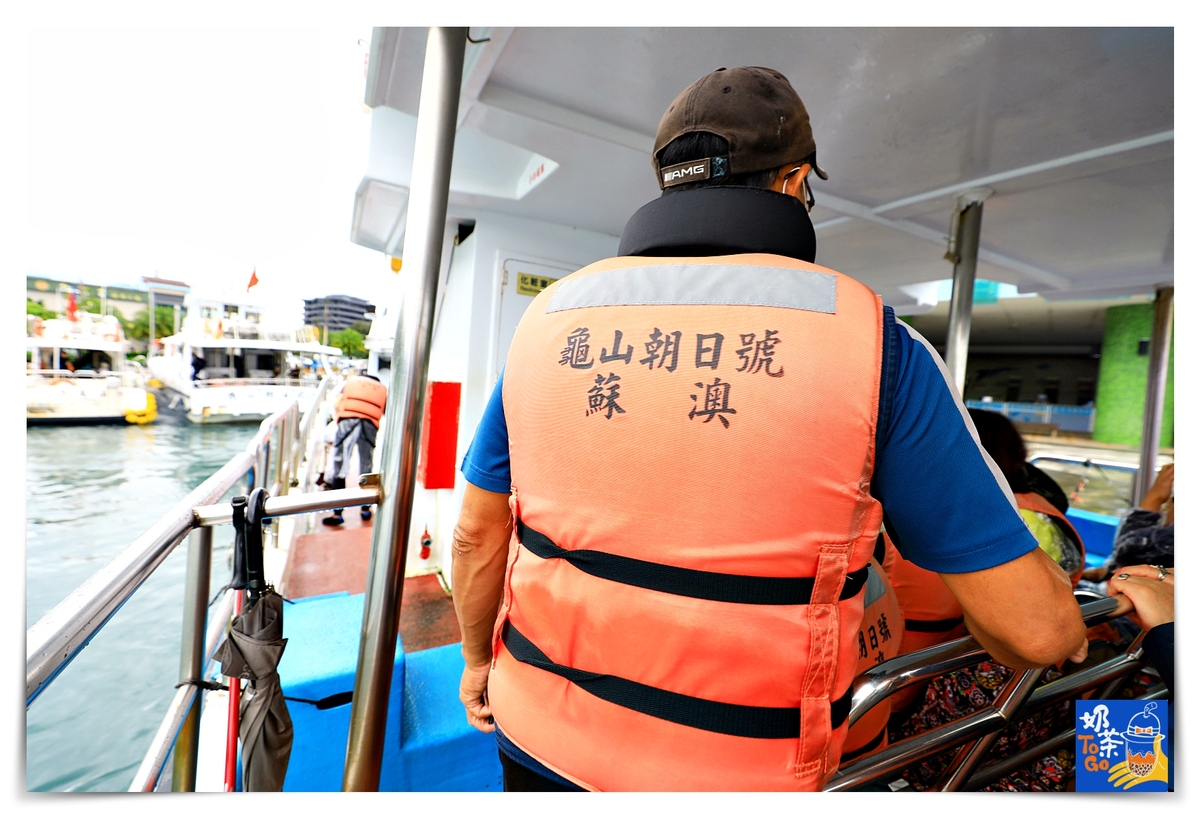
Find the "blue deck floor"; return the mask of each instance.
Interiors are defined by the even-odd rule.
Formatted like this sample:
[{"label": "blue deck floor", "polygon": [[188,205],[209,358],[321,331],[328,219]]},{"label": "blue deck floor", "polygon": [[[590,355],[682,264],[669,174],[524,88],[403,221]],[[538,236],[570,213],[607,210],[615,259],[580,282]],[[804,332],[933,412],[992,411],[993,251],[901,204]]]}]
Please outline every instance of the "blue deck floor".
[{"label": "blue deck floor", "polygon": [[[494,736],[478,732],[467,723],[457,692],[464,665],[459,644],[450,644],[406,654],[398,643],[391,685],[380,786],[380,791],[481,791],[502,789],[501,771]],[[320,705],[288,701],[295,736],[284,791],[341,791],[351,706],[347,699],[353,689],[362,621],[364,595],[333,594],[303,599],[284,607],[284,631],[288,641],[279,670],[285,695],[324,703]]]}]

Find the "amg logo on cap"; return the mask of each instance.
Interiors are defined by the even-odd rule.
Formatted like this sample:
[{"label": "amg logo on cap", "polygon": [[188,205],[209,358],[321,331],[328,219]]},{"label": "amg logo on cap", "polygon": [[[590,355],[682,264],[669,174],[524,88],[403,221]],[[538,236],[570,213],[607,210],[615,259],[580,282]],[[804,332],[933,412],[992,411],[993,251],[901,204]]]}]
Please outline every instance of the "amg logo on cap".
[{"label": "amg logo on cap", "polygon": [[663,187],[684,183],[709,179],[711,175],[711,158],[706,158],[699,160],[695,160],[666,167],[661,170],[661,177]]}]

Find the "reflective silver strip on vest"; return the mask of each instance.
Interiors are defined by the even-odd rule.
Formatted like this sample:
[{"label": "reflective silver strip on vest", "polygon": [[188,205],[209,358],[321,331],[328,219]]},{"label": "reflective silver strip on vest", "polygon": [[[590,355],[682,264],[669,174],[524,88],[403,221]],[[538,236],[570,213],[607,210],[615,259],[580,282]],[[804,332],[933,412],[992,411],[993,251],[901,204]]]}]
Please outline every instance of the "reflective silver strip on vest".
[{"label": "reflective silver strip on vest", "polygon": [[886,587],[881,579],[876,572],[874,566],[868,563],[868,575],[866,583],[866,590],[863,603],[864,609],[872,604],[886,594]]},{"label": "reflective silver strip on vest", "polygon": [[592,307],[658,305],[711,305],[776,307],[828,313],[836,313],[836,277],[831,274],[787,268],[713,264],[709,265],[658,265],[614,269],[562,282],[550,300],[546,313]]}]

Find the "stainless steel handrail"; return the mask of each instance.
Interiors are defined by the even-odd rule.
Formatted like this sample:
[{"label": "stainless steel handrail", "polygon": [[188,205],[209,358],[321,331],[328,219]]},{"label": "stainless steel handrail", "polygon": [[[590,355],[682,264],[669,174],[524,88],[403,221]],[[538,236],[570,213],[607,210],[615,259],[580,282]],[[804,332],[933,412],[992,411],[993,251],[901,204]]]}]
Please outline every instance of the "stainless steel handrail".
[{"label": "stainless steel handrail", "polygon": [[389,696],[402,599],[404,571],[416,484],[417,463],[445,224],[467,29],[432,27],[428,31],[418,113],[404,252],[412,270],[394,340],[392,381],[388,392],[389,433],[385,436],[381,458],[385,495],[373,533],[342,787],[344,791],[377,791],[384,749]]},{"label": "stainless steel handrail", "polygon": [[259,430],[243,452],[237,455],[167,512],[129,546],[77,588],[27,630],[26,707],[30,706],[41,692],[74,658],[175,548],[195,525],[194,508],[211,505],[233,487],[251,468],[255,469],[255,485],[271,485],[275,474],[269,474],[271,462],[260,455],[269,444],[274,429],[293,413],[298,402],[294,401],[260,423]]},{"label": "stainless steel handrail", "polygon": [[275,378],[265,377],[254,378],[250,377],[242,378],[230,377],[202,378],[191,382],[194,387],[206,389],[218,389],[231,387],[254,386],[309,387],[317,385],[317,381],[311,379],[289,378],[285,376]]},{"label": "stainless steel handrail", "polygon": [[[291,473],[293,477],[298,473],[304,458],[309,452],[309,443],[315,421],[321,413],[321,407],[326,399],[335,379],[327,377],[321,380],[319,388],[310,403],[309,408],[303,415],[300,425],[300,429],[291,453]],[[294,479],[291,484],[295,485]]]},{"label": "stainless steel handrail", "polygon": [[[873,667],[855,679],[851,707],[848,721],[851,726],[877,705],[902,689],[954,670],[962,669],[987,658],[988,654],[973,637],[968,636],[922,650],[896,657]],[[1081,604],[1081,613],[1086,623],[1090,625],[1106,619],[1118,607],[1115,599],[1105,598]]]},{"label": "stainless steel handrail", "polygon": [[1051,460],[1083,466],[1088,464],[1101,469],[1109,469],[1128,472],[1136,472],[1137,468],[1136,464],[1132,464],[1100,458],[1077,456],[1075,455],[1035,451],[1027,457],[1029,462],[1036,465],[1036,461]]},{"label": "stainless steel handrail", "polygon": [[[363,488],[334,490],[268,498],[265,505],[263,518],[273,518],[336,508],[344,508],[378,503],[381,498],[381,490],[377,483]],[[232,523],[232,504],[222,503],[194,508],[195,524],[200,527]],[[377,475],[363,475],[359,480],[369,480]]]},{"label": "stainless steel handrail", "polygon": [[[915,735],[860,758],[838,771],[825,788],[826,792],[852,790],[901,771],[918,761],[954,747],[964,747],[948,768],[944,782],[958,788],[965,781],[969,789],[975,767],[982,761],[988,744],[984,741],[1011,723],[1083,692],[1119,678],[1140,665],[1141,652],[1136,642],[1128,653],[1033,689],[1039,670],[1017,673],[993,703],[969,715],[932,730]],[[879,665],[856,679],[851,715],[860,716],[903,687],[934,676],[920,671],[921,661],[935,661],[945,668],[957,669],[973,664],[987,656],[967,637],[941,646],[902,656]],[[1084,620],[1089,625],[1112,618],[1117,606],[1116,599],[1107,598],[1080,605]]]},{"label": "stainless steel handrail", "polygon": [[[951,792],[961,790],[999,736],[999,730],[982,736],[972,744],[961,747],[939,781],[938,790]],[[1016,714],[1024,706],[1040,679],[1043,669],[1033,669],[1014,673],[992,705],[1007,726],[1012,723]]]},{"label": "stainless steel handrail", "polygon": [[1016,754],[982,769],[971,776],[964,789],[971,791],[979,789],[1012,772],[1028,765],[1062,746],[1073,743],[1075,735],[1074,727]]},{"label": "stainless steel handrail", "polygon": [[[191,684],[182,684],[174,696],[166,716],[157,731],[149,749],[131,783],[128,792],[148,792],[153,790],[157,784],[183,722],[198,694],[198,686]],[[235,590],[228,589],[211,619],[206,634],[203,664],[206,671],[211,664],[213,655],[226,633],[226,627],[233,613]]]},{"label": "stainless steel handrail", "polygon": [[[183,685],[175,696],[129,791],[149,791],[155,786],[194,698],[196,689],[194,685]],[[369,484],[369,488],[319,492],[297,498],[282,498],[267,501],[267,518],[378,502],[381,493],[374,475],[365,475],[359,480]],[[228,591],[226,601],[211,621],[204,660],[205,668],[211,663],[211,658],[222,636],[233,609],[232,591]],[[208,526],[232,522],[231,504],[220,504],[196,509],[198,525]]]},{"label": "stainless steel handrail", "polygon": [[967,636],[939,645],[902,655],[874,666],[857,677],[853,684],[854,691],[848,721],[850,727],[877,705],[904,688],[952,671],[968,667],[986,658],[988,654],[973,637]]},{"label": "stainless steel handrail", "polygon": [[[130,791],[149,791],[155,789],[171,751],[175,749],[175,774],[178,780],[172,780],[172,789],[179,791],[194,790],[198,728],[198,692],[195,685],[185,683],[176,694],[130,787]],[[298,430],[311,431],[313,421],[334,379],[326,377],[310,401],[302,423],[298,402],[293,402],[263,422],[244,455],[251,458],[257,481],[266,483],[278,490],[281,484],[290,483],[289,476],[300,465],[281,455],[286,451],[304,450],[301,442],[292,439]],[[363,475],[359,482],[367,489],[317,493],[303,498],[275,498],[268,502],[271,517],[337,507],[341,503],[361,505],[377,502],[379,482],[376,475]],[[209,668],[211,658],[233,612],[234,592],[230,591],[209,625],[207,645],[202,657],[188,656],[188,635],[204,627],[205,605],[192,605],[191,620],[184,623],[184,654],[181,658],[181,683],[199,677],[196,667]],[[232,522],[232,505],[216,504],[193,508],[194,531],[211,532],[211,525]],[[207,588],[207,578],[191,576],[193,566],[189,564],[188,587]],[[180,747],[176,743],[187,734],[186,746]],[[271,457],[272,445],[279,456]],[[211,550],[210,532],[206,542]]]},{"label": "stainless steel handrail", "polygon": [[211,504],[233,487],[251,465],[253,454],[243,451],[189,494],[104,567],[100,569],[27,630],[26,703],[27,708],[40,693],[77,655],[192,529],[194,518],[193,507]]}]

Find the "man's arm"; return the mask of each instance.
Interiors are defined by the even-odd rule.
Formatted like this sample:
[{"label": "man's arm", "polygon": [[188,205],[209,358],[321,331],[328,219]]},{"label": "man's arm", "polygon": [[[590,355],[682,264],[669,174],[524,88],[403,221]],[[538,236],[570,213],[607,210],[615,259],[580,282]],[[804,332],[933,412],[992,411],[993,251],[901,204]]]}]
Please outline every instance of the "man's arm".
[{"label": "man's arm", "polygon": [[1011,667],[1032,668],[1052,664],[1068,656],[1072,661],[1081,662],[1087,655],[1086,630],[1067,574],[1038,547],[1022,556],[992,568],[966,573],[940,573],[941,577],[963,607],[965,621],[970,632],[996,660]]},{"label": "man's arm", "polygon": [[885,363],[880,392],[880,429],[872,491],[883,505],[888,532],[901,555],[924,568],[938,573],[963,607],[968,628],[999,662],[1018,667],[1037,667],[1068,657],[1082,659],[1086,650],[1085,627],[1067,575],[1040,548],[1020,516],[1009,483],[983,447],[940,357],[920,334],[898,321],[889,326],[885,316]]},{"label": "man's arm", "polygon": [[486,693],[492,655],[491,638],[502,594],[512,523],[508,494],[489,491],[467,482],[459,519],[453,534],[453,554],[452,579],[454,604],[460,627],[465,668],[460,687],[460,697],[466,709],[468,722],[485,733],[494,730]]}]

